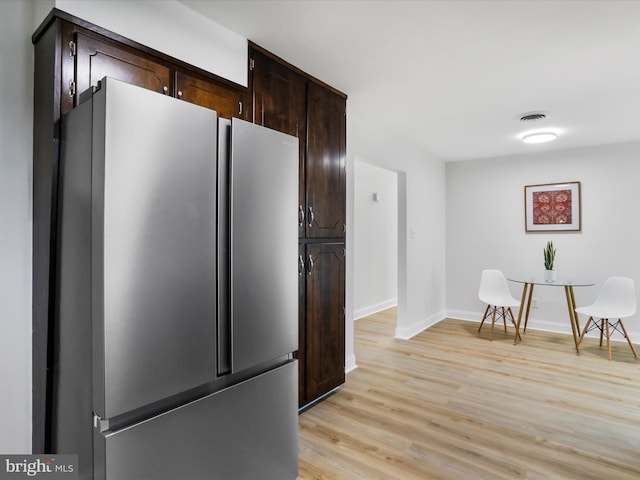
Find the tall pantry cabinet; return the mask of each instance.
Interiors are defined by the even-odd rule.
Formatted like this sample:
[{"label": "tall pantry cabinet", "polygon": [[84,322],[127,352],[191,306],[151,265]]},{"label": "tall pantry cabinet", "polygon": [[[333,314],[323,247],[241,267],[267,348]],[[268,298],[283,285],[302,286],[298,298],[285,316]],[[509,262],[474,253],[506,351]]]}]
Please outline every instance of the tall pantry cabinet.
[{"label": "tall pantry cabinet", "polygon": [[345,346],[344,330],[345,312],[345,275],[346,171],[345,166],[346,144],[346,96],[311,77],[254,44],[250,46],[249,88],[252,102],[253,122],[299,137],[300,146],[299,217],[299,317],[299,349],[296,355],[299,361],[299,403],[301,407],[311,404],[343,383],[345,379],[344,368]]}]

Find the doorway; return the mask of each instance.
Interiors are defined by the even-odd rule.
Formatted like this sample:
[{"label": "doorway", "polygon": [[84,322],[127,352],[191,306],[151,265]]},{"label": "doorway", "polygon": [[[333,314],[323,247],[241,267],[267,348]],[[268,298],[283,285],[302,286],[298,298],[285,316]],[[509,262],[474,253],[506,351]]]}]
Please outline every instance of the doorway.
[{"label": "doorway", "polygon": [[404,216],[400,210],[404,202],[399,202],[399,193],[405,190],[399,185],[401,175],[397,172],[356,160],[354,166],[354,286],[353,303],[354,320],[398,306],[399,230],[399,221]]}]

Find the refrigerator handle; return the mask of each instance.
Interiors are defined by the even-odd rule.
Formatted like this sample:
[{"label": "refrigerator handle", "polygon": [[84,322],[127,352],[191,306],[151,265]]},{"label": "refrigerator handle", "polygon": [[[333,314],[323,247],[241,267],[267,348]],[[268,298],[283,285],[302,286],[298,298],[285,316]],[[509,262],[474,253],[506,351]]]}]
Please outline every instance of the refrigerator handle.
[{"label": "refrigerator handle", "polygon": [[217,314],[217,349],[218,353],[217,364],[217,375],[222,376],[231,373],[231,337],[232,333],[230,291],[230,232],[229,228],[230,216],[230,187],[228,180],[231,173],[230,162],[231,122],[225,119],[218,119],[218,157],[217,161],[218,175],[217,183],[218,193],[218,242],[217,263],[218,267],[217,292],[218,309]]}]

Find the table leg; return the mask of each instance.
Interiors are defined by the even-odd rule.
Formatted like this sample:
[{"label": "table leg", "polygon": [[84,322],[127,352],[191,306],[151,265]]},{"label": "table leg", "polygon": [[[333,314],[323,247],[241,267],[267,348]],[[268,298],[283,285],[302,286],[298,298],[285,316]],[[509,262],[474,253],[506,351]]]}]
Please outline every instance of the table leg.
[{"label": "table leg", "polygon": [[[533,289],[533,284],[531,284],[531,289],[529,290],[529,283],[524,283],[524,284],[519,311],[518,318],[516,326],[516,331],[514,341],[515,346],[518,342],[518,338],[522,339],[521,338],[519,331],[521,323],[525,302],[527,298],[527,293]],[[525,319],[525,327],[528,320],[529,308],[531,301],[531,294],[529,293],[529,297],[527,309]]]},{"label": "table leg", "polygon": [[565,291],[569,313],[570,320],[576,351],[578,355],[580,354],[579,349],[579,332],[580,328],[579,325],[578,316],[575,310],[576,306],[574,293],[573,288],[570,284],[565,286]]},{"label": "table leg", "polygon": [[579,318],[577,312],[575,312],[575,308],[577,308],[577,307],[574,294],[573,286],[569,286],[570,299],[571,297],[572,310],[576,327],[576,332],[579,336],[580,331]]},{"label": "table leg", "polygon": [[525,321],[523,333],[526,333],[531,306],[533,296],[534,284],[532,284],[534,283],[530,284],[526,311]]}]

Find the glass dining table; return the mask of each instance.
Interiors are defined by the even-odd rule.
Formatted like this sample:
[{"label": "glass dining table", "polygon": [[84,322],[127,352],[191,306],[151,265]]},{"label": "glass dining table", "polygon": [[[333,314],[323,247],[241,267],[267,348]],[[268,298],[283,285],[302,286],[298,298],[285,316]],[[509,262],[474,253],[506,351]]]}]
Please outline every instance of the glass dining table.
[{"label": "glass dining table", "polygon": [[547,281],[542,278],[528,277],[530,278],[516,277],[509,277],[508,280],[515,283],[523,284],[523,288],[514,341],[514,345],[518,343],[518,337],[521,341],[520,328],[524,308],[526,304],[525,320],[523,334],[526,330],[533,296],[534,286],[564,287],[569,316],[576,352],[579,356],[579,345],[580,327],[577,313],[575,311],[576,305],[573,287],[579,287],[594,286],[596,283],[589,281],[577,281],[564,279],[560,279],[553,281]]}]

